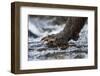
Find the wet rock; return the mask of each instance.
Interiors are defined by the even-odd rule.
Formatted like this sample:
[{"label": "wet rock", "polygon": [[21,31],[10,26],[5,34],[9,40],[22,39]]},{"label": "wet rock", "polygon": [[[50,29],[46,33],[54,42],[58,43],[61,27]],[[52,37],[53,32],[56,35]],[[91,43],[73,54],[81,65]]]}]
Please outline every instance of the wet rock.
[{"label": "wet rock", "polygon": [[79,50],[70,51],[73,53],[87,53],[87,51],[83,51],[79,49]]},{"label": "wet rock", "polygon": [[34,48],[30,48],[27,50],[31,51],[36,50]]},{"label": "wet rock", "polygon": [[58,48],[56,47],[52,48],[48,48],[48,50],[58,50]]},{"label": "wet rock", "polygon": [[37,51],[46,51],[48,49],[46,48],[41,48],[37,49]]},{"label": "wet rock", "polygon": [[76,59],[80,59],[85,57],[85,56],[80,54],[80,55],[75,56],[74,58]]}]

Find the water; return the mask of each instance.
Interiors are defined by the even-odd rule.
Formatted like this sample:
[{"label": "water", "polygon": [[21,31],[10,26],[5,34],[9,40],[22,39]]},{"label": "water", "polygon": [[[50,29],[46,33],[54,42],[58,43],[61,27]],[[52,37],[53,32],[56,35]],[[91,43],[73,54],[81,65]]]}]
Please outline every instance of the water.
[{"label": "water", "polygon": [[51,18],[41,19],[38,17],[30,17],[29,20],[29,31],[30,33],[28,43],[29,47],[28,48],[28,59],[29,61],[36,60],[47,60],[62,59],[83,59],[88,57],[88,37],[87,39],[88,31],[88,26],[89,25],[85,24],[79,35],[79,39],[76,41],[70,40],[69,43],[70,46],[66,49],[63,50],[59,48],[48,48],[47,45],[43,44],[41,41],[42,38],[46,36],[51,34],[55,34],[59,32],[64,29],[65,24],[58,25],[56,24],[52,24],[54,20],[55,17],[50,19]]}]

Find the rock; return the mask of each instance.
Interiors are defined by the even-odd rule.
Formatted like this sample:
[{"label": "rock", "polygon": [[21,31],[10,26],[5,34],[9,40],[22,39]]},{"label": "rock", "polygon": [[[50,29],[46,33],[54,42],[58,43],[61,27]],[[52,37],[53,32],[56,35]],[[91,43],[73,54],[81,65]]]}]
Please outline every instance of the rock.
[{"label": "rock", "polygon": [[74,58],[76,59],[80,59],[85,57],[85,56],[80,54],[80,55],[75,56]]},{"label": "rock", "polygon": [[48,49],[46,48],[41,48],[37,49],[37,51],[46,51]]}]

